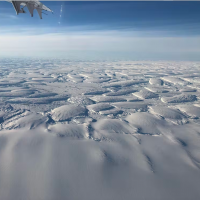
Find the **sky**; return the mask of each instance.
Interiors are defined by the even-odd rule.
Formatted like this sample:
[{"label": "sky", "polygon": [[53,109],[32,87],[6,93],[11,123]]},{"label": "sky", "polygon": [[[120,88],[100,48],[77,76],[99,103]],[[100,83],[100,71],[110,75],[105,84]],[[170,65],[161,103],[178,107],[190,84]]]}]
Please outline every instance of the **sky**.
[{"label": "sky", "polygon": [[28,13],[16,15],[15,11],[10,3],[2,1],[0,3],[0,57],[42,57],[95,60],[95,59],[140,60],[200,60],[200,2],[196,2],[150,1],[145,2],[141,1],[134,1],[130,2],[122,1],[115,2],[103,1],[98,2],[94,1],[82,1],[78,2],[74,1],[43,1],[43,3],[55,12],[53,14],[45,12],[49,15],[43,14],[42,21],[35,10],[33,19],[25,8]]}]

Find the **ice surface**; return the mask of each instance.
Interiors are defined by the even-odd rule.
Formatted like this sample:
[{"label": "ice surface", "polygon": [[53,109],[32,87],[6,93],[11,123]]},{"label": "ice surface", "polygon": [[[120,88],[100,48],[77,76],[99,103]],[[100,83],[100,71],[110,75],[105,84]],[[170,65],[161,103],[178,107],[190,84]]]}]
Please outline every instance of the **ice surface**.
[{"label": "ice surface", "polygon": [[139,61],[79,61],[44,59],[8,59],[0,59],[0,176],[0,199],[5,200],[63,200],[67,199],[86,200],[123,200],[144,200],[195,200],[200,199],[200,103],[199,99],[200,75],[199,62],[161,62]]}]

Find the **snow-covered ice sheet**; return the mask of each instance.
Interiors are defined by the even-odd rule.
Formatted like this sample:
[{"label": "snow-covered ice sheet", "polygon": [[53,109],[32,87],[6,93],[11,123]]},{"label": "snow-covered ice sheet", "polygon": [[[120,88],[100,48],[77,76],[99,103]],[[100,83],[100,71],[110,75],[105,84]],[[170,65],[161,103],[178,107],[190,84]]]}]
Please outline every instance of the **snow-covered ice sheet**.
[{"label": "snow-covered ice sheet", "polygon": [[145,200],[196,200],[200,199],[200,103],[199,99],[200,69],[200,62],[167,62],[129,61],[97,62],[93,61],[83,62],[76,62],[64,60],[27,59],[24,65],[24,60],[0,59],[0,192],[0,200],[56,200],[74,199],[79,200]]}]

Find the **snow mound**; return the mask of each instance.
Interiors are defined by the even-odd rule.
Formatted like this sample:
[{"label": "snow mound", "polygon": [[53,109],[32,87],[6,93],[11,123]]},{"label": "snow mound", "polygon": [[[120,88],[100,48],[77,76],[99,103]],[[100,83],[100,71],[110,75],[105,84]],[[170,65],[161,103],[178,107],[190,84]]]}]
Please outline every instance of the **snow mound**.
[{"label": "snow mound", "polygon": [[105,110],[113,109],[114,107],[111,105],[107,103],[97,103],[99,104],[95,104],[87,106],[88,110],[95,112],[97,112]]},{"label": "snow mound", "polygon": [[59,107],[52,110],[50,114],[51,114],[51,116],[54,121],[58,121],[62,122],[63,121],[67,121],[74,117],[79,116],[85,116],[87,113],[87,109],[85,107],[74,105],[66,105]]},{"label": "snow mound", "polygon": [[144,88],[152,92],[157,93],[166,93],[170,91],[169,88],[166,88],[162,86],[158,87],[154,86],[149,86]]},{"label": "snow mound", "polygon": [[92,123],[93,133],[93,137],[96,139],[104,140],[108,138],[112,138],[115,134],[133,134],[137,132],[137,128],[131,126],[125,122],[117,119],[101,119],[94,123]]},{"label": "snow mound", "polygon": [[144,112],[136,112],[138,113],[134,113],[126,117],[126,120],[132,125],[137,128],[138,128],[138,132],[142,134],[147,134],[158,135],[162,133],[162,129],[166,129],[167,125],[166,121],[162,119],[160,119],[151,114]]},{"label": "snow mound", "polygon": [[153,85],[163,85],[163,81],[161,79],[157,78],[151,78],[149,81],[150,84]]},{"label": "snow mound", "polygon": [[123,102],[127,100],[122,97],[118,97],[106,96],[94,96],[96,97],[92,97],[91,99],[97,102]]},{"label": "snow mound", "polygon": [[88,137],[88,134],[86,129],[85,126],[81,125],[65,124],[56,124],[54,125],[50,125],[48,128],[49,131],[54,134],[60,137],[65,137],[71,139],[83,139]]},{"label": "snow mound", "polygon": [[161,100],[162,102],[167,103],[178,103],[187,102],[191,102],[197,100],[196,95],[180,94],[182,95],[178,95],[171,97],[162,97]]},{"label": "snow mound", "polygon": [[25,115],[15,116],[15,117],[10,119],[9,121],[4,124],[3,123],[3,128],[8,129],[24,128],[25,127],[29,129],[33,129],[36,128],[41,125],[45,125],[45,123],[48,119],[47,117],[42,115],[38,113],[28,113],[30,112],[23,114]]},{"label": "snow mound", "polygon": [[177,105],[176,107],[180,110],[185,113],[189,116],[193,118],[199,118],[200,116],[200,107],[198,107],[191,105]]},{"label": "snow mound", "polygon": [[186,87],[179,90],[181,92],[194,92],[198,91],[194,88],[193,88]]},{"label": "snow mound", "polygon": [[186,122],[186,116],[181,113],[180,111],[170,108],[163,106],[150,106],[150,107],[149,111],[153,114],[156,114],[161,116],[172,121],[172,122],[179,123],[179,121],[183,123],[184,122]]},{"label": "snow mound", "polygon": [[188,85],[186,84],[188,83],[183,80],[179,78],[175,77],[162,77],[161,79],[167,82],[175,84],[184,85]]},{"label": "snow mound", "polygon": [[144,89],[138,92],[132,94],[141,99],[148,99],[157,98],[158,96],[158,95],[148,90]]},{"label": "snow mound", "polygon": [[66,75],[74,82],[79,83],[83,82],[83,76],[71,74]]}]

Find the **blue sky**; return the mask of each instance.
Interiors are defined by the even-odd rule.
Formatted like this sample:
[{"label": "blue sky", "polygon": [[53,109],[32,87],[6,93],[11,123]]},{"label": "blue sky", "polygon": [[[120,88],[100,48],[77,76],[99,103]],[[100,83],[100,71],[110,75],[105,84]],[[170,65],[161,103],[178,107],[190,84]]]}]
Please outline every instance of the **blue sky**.
[{"label": "blue sky", "polygon": [[88,2],[81,2],[45,1],[43,3],[54,11],[54,14],[43,15],[43,19],[40,20],[35,10],[33,19],[28,13],[24,14],[16,15],[12,5],[7,2],[0,2],[0,48],[0,55],[5,56],[9,55],[20,56],[45,56],[66,57],[93,59],[98,58],[107,59],[111,58],[141,60],[139,59],[150,60],[200,60],[200,2],[175,2],[171,1],[149,2],[136,1],[130,2],[109,2],[105,1],[97,2],[92,1]]}]

